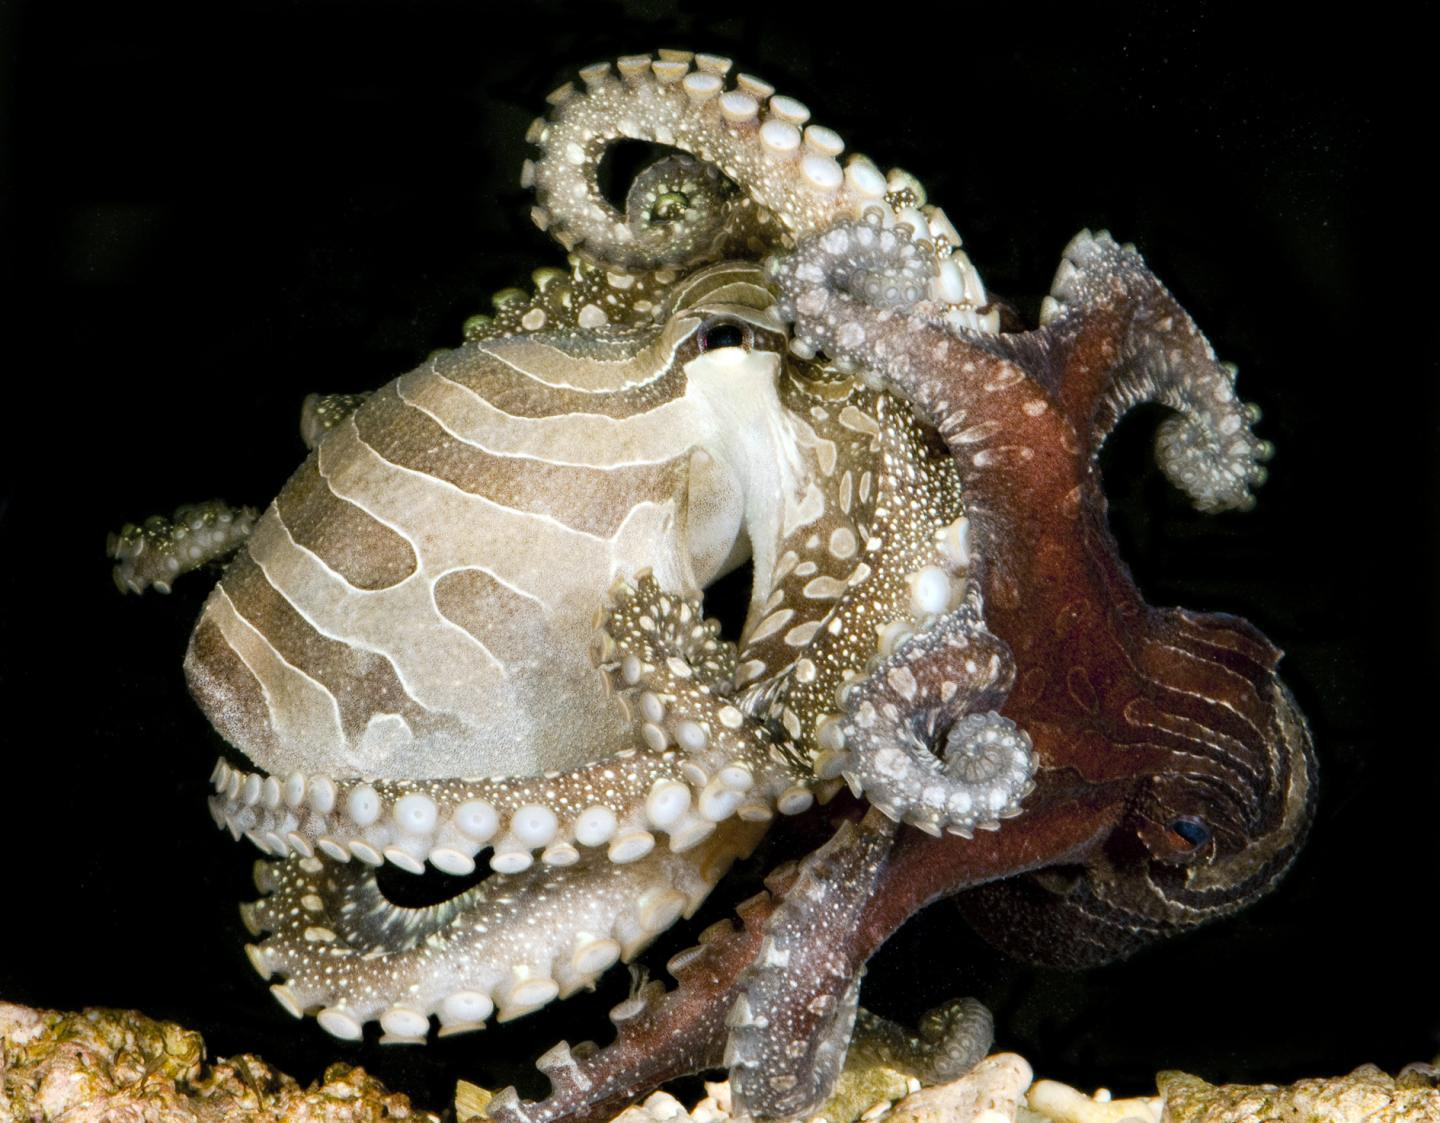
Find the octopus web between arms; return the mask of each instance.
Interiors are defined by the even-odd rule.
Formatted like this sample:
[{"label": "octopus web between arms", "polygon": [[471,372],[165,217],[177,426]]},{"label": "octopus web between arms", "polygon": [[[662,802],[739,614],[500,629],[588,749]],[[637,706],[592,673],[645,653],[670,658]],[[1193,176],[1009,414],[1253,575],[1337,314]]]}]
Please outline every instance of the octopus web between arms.
[{"label": "octopus web between arms", "polygon": [[[1160,432],[1161,465],[1204,508],[1245,505],[1267,451],[1195,326],[1131,253],[1097,237],[1071,244],[1040,330],[1005,333],[952,226],[912,177],[853,156],[797,102],[713,56],[664,51],[585,69],[532,128],[534,220],[570,251],[569,271],[547,269],[466,324],[466,342],[373,393],[309,399],[301,424],[312,454],[262,516],[209,504],[123,532],[113,545],[121,587],[157,585],[240,546],[204,608],[185,662],[193,695],[237,756],[215,765],[214,818],[277,859],[256,867],[263,898],[244,909],[254,963],[284,1007],[350,1039],[378,1020],[385,1041],[409,1042],[519,1016],[586,986],[697,906],[776,814],[830,816],[831,841],[770,877],[767,890],[668,964],[678,988],[650,982],[614,1011],[615,1041],[542,1056],[553,1093],[538,1104],[501,1094],[493,1118],[598,1117],[677,1074],[725,1064],[740,1106],[759,1117],[796,1116],[825,1099],[856,1027],[937,1077],[961,1071],[988,1046],[988,1025],[965,1003],[945,1008],[913,1039],[857,1010],[858,978],[868,955],[918,907],[959,891],[973,922],[1000,945],[1052,962],[1092,962],[1242,906],[1279,878],[1307,825],[1314,767],[1304,723],[1274,672],[1280,653],[1242,620],[1147,607],[1113,549],[1094,463],[1100,442],[1130,404],[1155,398],[1178,411]],[[423,909],[393,904],[376,879],[382,865],[489,877]],[[748,559],[754,567],[749,612],[737,646],[703,615],[703,588]],[[600,190],[600,158],[626,139],[671,150],[636,176],[620,212]],[[823,803],[842,780],[868,804]]]}]

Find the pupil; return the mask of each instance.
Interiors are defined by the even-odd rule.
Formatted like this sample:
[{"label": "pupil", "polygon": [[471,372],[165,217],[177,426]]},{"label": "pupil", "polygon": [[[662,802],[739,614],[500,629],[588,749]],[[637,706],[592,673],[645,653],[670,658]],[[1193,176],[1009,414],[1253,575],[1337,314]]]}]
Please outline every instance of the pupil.
[{"label": "pupil", "polygon": [[711,326],[704,333],[702,339],[702,346],[705,351],[720,348],[741,346],[744,342],[744,331],[739,325],[726,323]]},{"label": "pupil", "polygon": [[1199,847],[1209,840],[1210,833],[1207,827],[1200,821],[1190,818],[1180,818],[1170,824],[1170,830],[1183,839],[1193,847]]}]

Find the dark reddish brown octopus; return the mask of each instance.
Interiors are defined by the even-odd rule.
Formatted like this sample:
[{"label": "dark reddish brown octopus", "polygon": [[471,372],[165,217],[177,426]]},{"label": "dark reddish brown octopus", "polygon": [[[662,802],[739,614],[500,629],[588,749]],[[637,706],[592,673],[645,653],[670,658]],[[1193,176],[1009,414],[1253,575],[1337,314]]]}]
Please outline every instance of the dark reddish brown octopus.
[{"label": "dark reddish brown octopus", "polygon": [[[540,1061],[553,1086],[545,1101],[524,1102],[508,1090],[489,1109],[498,1120],[598,1119],[674,1075],[725,1065],[740,1108],[763,1118],[799,1115],[823,1101],[839,1071],[856,1017],[857,974],[873,952],[923,905],[955,893],[971,921],[997,945],[1042,961],[1080,965],[1119,956],[1152,939],[1235,911],[1268,890],[1285,870],[1307,832],[1316,771],[1308,730],[1276,671],[1281,653],[1243,619],[1148,606],[1118,555],[1107,525],[1097,463],[1099,447],[1124,412],[1141,401],[1159,401],[1177,412],[1159,431],[1158,454],[1165,472],[1204,510],[1246,506],[1270,449],[1250,434],[1251,412],[1233,395],[1234,370],[1219,363],[1193,323],[1132,250],[1086,232],[1068,246],[1038,330],[983,336],[945,325],[938,309],[899,297],[927,277],[907,226],[886,230],[878,221],[838,226],[772,263],[771,274],[799,341],[872,375],[908,399],[933,422],[963,474],[985,624],[1008,646],[1014,669],[1001,712],[1033,738],[1038,776],[1020,818],[994,833],[937,837],[894,824],[877,810],[841,822],[832,840],[798,864],[771,876],[766,892],[739,907],[740,926],[717,925],[669,965],[679,987],[652,982],[614,1012],[619,1035],[605,1048],[558,1046]],[[937,743],[961,714],[893,698],[885,673],[875,673],[849,699],[846,731],[867,701],[890,721]],[[914,676],[921,700],[935,697],[963,649],[946,644],[944,624],[890,657]]]}]

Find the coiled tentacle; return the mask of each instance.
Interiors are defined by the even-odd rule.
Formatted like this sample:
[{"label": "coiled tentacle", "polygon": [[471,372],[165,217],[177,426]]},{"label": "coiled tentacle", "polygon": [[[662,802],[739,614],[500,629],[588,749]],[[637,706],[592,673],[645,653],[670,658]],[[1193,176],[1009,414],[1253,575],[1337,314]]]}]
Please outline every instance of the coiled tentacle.
[{"label": "coiled tentacle", "polygon": [[[1064,370],[1054,385],[1038,387],[1052,398],[1035,397],[1036,385],[1026,386],[1031,420],[1053,406],[1075,425],[1076,435],[1093,463],[1105,438],[1128,409],[1144,401],[1157,401],[1178,411],[1159,427],[1156,458],[1168,477],[1203,511],[1251,507],[1250,488],[1264,481],[1272,447],[1250,431],[1260,412],[1234,394],[1235,367],[1220,363],[1198,328],[1131,247],[1121,247],[1106,233],[1081,232],[1068,246],[1036,331],[985,340],[956,325],[932,299],[916,299],[933,267],[903,228],[886,231],[873,213],[863,222],[847,222],[800,245],[792,255],[771,260],[770,273],[780,292],[778,311],[795,322],[796,337],[806,345],[862,369],[914,400],[944,431],[949,427],[967,447],[982,444],[1002,430],[993,419],[964,430],[965,401],[974,403],[1024,381],[1021,370]],[[971,362],[967,378],[941,392],[934,372],[946,367],[949,344],[928,329],[940,329],[992,355],[994,363]],[[996,463],[992,455],[968,457],[980,469]],[[992,369],[1008,360],[1014,373]]]},{"label": "coiled tentacle", "polygon": [[868,679],[854,687],[847,701],[850,709],[839,728],[839,738],[847,754],[844,775],[850,784],[886,815],[937,835],[946,830],[969,837],[977,829],[995,829],[1001,820],[1019,814],[1022,799],[1033,789],[1034,762],[1028,735],[994,711],[1009,689],[1014,670],[1007,648],[984,628],[975,586],[971,585],[961,606],[885,658]]},{"label": "coiled tentacle", "polygon": [[[980,330],[996,331],[998,319],[986,309],[985,288],[945,213],[928,204],[917,180],[897,168],[884,176],[867,157],[852,155],[841,165],[844,142],[833,130],[809,123],[809,109],[755,77],[739,73],[730,84],[731,60],[711,55],[663,50],[658,56],[629,56],[581,70],[582,89],[568,83],[551,94],[551,116],[536,121],[529,135],[540,154],[523,168],[522,185],[535,189],[534,222],[587,262],[629,275],[684,269],[727,255],[752,258],[874,211],[885,225],[905,224],[925,244],[935,269],[926,294],[945,305],[956,322]],[[627,193],[623,213],[607,199],[601,183],[601,163],[610,147],[626,140],[653,143],[678,151],[641,172]]]},{"label": "coiled tentacle", "polygon": [[[791,98],[776,97],[772,86],[743,74],[727,89],[730,59],[664,51],[656,61],[642,55],[619,59],[617,76],[608,63],[582,69],[583,92],[568,84],[550,95],[556,109],[532,134],[542,152],[522,181],[533,182],[537,197],[536,221],[563,244],[595,262],[632,271],[691,265],[754,238],[775,245],[784,231],[802,234],[819,230],[850,214],[860,200],[879,201],[886,195],[886,181],[868,161],[853,162],[849,178],[836,160],[844,145],[832,131],[811,125],[802,132],[809,110]],[[701,162],[668,160],[641,176],[627,199],[627,213],[622,214],[604,197],[599,180],[600,162],[609,146],[626,138],[660,144],[694,156]],[[648,179],[658,173],[660,190]]]},{"label": "coiled tentacle", "polygon": [[1089,437],[1093,454],[1127,411],[1142,402],[1156,401],[1177,411],[1160,425],[1156,440],[1157,461],[1168,478],[1202,511],[1249,508],[1255,503],[1250,489],[1264,482],[1273,445],[1256,437],[1251,428],[1260,416],[1258,407],[1242,402],[1235,393],[1236,367],[1217,361],[1213,349],[1188,314],[1145,265],[1135,247],[1118,245],[1108,233],[1086,231],[1077,235],[1065,249],[1050,292],[1042,307],[1041,321],[1062,347],[1074,348],[1095,326],[1124,313],[1121,353],[1113,361],[1068,379],[1060,390],[1075,418],[1092,417]]}]

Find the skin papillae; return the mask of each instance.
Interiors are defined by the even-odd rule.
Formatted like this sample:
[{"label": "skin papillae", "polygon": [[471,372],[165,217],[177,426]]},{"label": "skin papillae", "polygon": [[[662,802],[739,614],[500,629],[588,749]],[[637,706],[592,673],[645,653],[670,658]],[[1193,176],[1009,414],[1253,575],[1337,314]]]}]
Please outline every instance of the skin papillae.
[{"label": "skin papillae", "polygon": [[[1268,450],[1202,335],[1131,249],[1086,234],[1069,246],[1037,330],[1005,333],[951,225],[912,178],[854,157],[798,103],[714,57],[664,52],[586,69],[532,128],[534,219],[572,253],[569,272],[540,270],[534,291],[499,294],[495,315],[467,322],[467,344],[374,393],[311,399],[302,424],[315,453],[263,516],[207,606],[186,661],[193,691],[221,733],[260,767],[216,766],[215,820],[284,860],[261,865],[251,958],[287,1008],[349,1038],[377,1019],[391,1041],[422,1041],[434,1015],[446,1033],[522,1014],[587,984],[698,904],[776,812],[813,815],[826,842],[768,878],[766,889],[668,964],[677,987],[650,981],[611,1013],[618,1035],[606,1046],[561,1044],[538,1060],[553,1090],[539,1103],[501,1092],[488,1114],[510,1120],[600,1119],[668,1079],[705,1068],[728,1067],[738,1110],[792,1118],[824,1102],[857,1024],[924,1074],[963,1072],[989,1040],[969,1007],[947,1007],[913,1039],[857,1010],[860,972],[871,954],[920,907],[949,895],[997,945],[1044,962],[1092,964],[1241,907],[1274,885],[1304,838],[1315,771],[1307,728],[1276,673],[1280,652],[1241,619],[1147,606],[1108,534],[1096,458],[1125,410],[1151,399],[1175,410],[1158,435],[1161,467],[1203,510],[1247,506]],[[249,523],[208,508],[120,537],[122,588],[170,579],[249,533]],[[370,866],[467,874],[489,855],[492,878],[433,907],[406,910],[384,898]],[[703,618],[702,587],[749,554],[756,568],[749,617],[737,648]],[[636,177],[621,212],[600,191],[600,158],[625,138],[675,149]],[[843,777],[861,800],[812,805]]]}]

